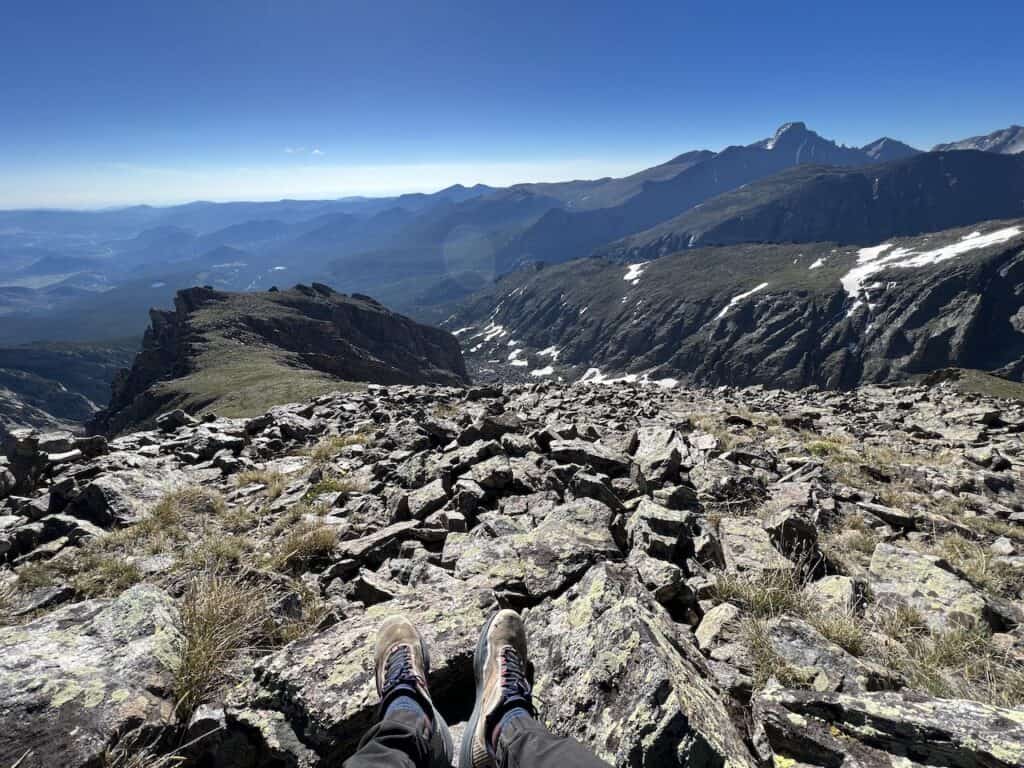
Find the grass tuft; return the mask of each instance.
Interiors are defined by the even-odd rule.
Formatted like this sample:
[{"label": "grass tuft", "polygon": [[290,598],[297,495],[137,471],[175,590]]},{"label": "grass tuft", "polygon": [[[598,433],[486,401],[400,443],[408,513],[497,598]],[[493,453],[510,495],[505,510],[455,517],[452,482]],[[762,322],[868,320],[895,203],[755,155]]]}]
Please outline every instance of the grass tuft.
[{"label": "grass tuft", "polygon": [[287,484],[287,478],[283,473],[272,470],[247,470],[235,475],[235,482],[238,487],[243,487],[251,485],[265,485],[265,494],[269,500],[273,500],[281,496]]},{"label": "grass tuft", "polygon": [[180,623],[183,640],[174,674],[174,690],[180,719],[186,723],[199,705],[209,701],[222,689],[236,680],[246,656],[255,651],[259,642],[267,634],[269,611],[263,591],[238,579],[216,574],[204,573],[192,579],[180,604]]},{"label": "grass tuft", "polygon": [[869,644],[863,618],[851,612],[841,611],[833,611],[821,612],[812,611],[807,616],[807,621],[825,637],[851,654],[858,657],[864,656],[867,651]]},{"label": "grass tuft", "polygon": [[906,676],[912,687],[941,698],[967,698],[1002,707],[1016,708],[1024,704],[1024,665],[994,646],[988,633],[980,628],[959,627],[942,632],[912,637],[904,644],[903,649],[895,658],[890,654],[885,661],[892,663]]},{"label": "grass tuft", "polygon": [[952,534],[941,540],[934,549],[935,553],[947,561],[977,587],[992,594],[1013,598],[1018,596],[1024,587],[1024,575],[998,560],[989,548],[979,543],[970,541],[957,534]]},{"label": "grass tuft", "polygon": [[303,497],[303,501],[308,503],[314,500],[321,495],[332,493],[349,493],[357,491],[359,486],[355,481],[342,477],[333,476],[331,477],[326,477],[319,482],[310,487]]},{"label": "grass tuft", "polygon": [[804,592],[800,577],[795,572],[779,570],[747,575],[719,574],[712,588],[712,598],[719,602],[730,602],[759,618],[771,618],[787,613],[799,616],[805,613],[809,601]]},{"label": "grass tuft", "polygon": [[337,532],[333,527],[319,523],[307,522],[299,522],[290,529],[276,545],[270,555],[272,567],[276,570],[293,572],[302,570],[315,560],[327,557],[337,544]]}]

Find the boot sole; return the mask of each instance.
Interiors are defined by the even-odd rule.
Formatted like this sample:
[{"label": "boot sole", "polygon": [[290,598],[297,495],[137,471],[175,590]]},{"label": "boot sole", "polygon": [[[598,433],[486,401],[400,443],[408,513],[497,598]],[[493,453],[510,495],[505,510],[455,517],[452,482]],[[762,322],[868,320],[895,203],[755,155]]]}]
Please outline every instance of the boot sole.
[{"label": "boot sole", "polygon": [[482,713],[483,674],[487,659],[487,639],[491,625],[498,613],[496,611],[486,622],[480,635],[474,655],[474,673],[476,685],[476,695],[474,709],[462,737],[460,748],[458,768],[483,768],[473,764],[473,743]]}]

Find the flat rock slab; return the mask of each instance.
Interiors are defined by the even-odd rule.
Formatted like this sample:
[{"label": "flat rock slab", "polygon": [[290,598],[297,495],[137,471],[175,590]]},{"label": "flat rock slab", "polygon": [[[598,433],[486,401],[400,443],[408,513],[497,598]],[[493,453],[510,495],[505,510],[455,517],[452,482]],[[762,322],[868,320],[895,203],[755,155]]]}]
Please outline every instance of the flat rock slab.
[{"label": "flat rock slab", "polygon": [[922,695],[881,692],[860,694],[823,693],[774,688],[761,693],[755,701],[755,714],[774,753],[776,765],[791,765],[792,761],[817,765],[841,765],[887,768],[903,765],[928,765],[952,768],[1018,768],[1024,764],[1024,713],[967,700],[930,698]]},{"label": "flat rock slab", "polygon": [[584,465],[601,472],[614,476],[625,474],[629,471],[630,463],[629,457],[601,444],[577,439],[573,440],[556,440],[551,442],[550,451],[552,458],[561,463]]},{"label": "flat rock slab", "polygon": [[462,541],[454,575],[475,585],[499,591],[528,604],[535,604],[544,598],[558,593],[578,579],[587,568],[601,560],[621,558],[621,554],[609,528],[613,511],[600,502],[590,499],[579,499],[553,509],[537,527],[526,533],[518,533],[490,539],[470,536]]},{"label": "flat rock slab", "polygon": [[737,768],[753,768],[756,764],[724,706],[721,693],[709,682],[710,674],[700,653],[687,638],[679,638],[670,617],[649,595],[627,565],[605,563],[595,566],[569,592],[530,611],[527,617],[528,642],[536,674],[536,695],[544,704],[541,715],[555,733],[571,735],[590,747],[600,758],[618,766],[728,765]]},{"label": "flat rock slab", "polygon": [[18,768],[84,768],[99,765],[104,750],[115,737],[140,726],[158,726],[172,722],[174,706],[169,693],[181,638],[177,626],[177,611],[171,598],[156,587],[139,584],[112,600],[92,600],[71,605],[24,625],[0,628],[0,757],[0,765],[11,766],[22,757],[28,744],[33,751]]},{"label": "flat rock slab", "polygon": [[943,567],[939,558],[919,553],[913,550],[882,543],[877,545],[871,559],[870,572],[878,581],[871,584],[876,595],[893,594],[921,612],[930,627],[935,630],[944,630],[959,624],[987,624],[989,614],[985,598],[969,582]]},{"label": "flat rock slab", "polygon": [[750,572],[757,573],[768,571],[791,571],[795,565],[775,549],[768,534],[764,529],[758,519],[752,518],[725,518],[720,521],[719,532],[727,572],[738,574]]}]

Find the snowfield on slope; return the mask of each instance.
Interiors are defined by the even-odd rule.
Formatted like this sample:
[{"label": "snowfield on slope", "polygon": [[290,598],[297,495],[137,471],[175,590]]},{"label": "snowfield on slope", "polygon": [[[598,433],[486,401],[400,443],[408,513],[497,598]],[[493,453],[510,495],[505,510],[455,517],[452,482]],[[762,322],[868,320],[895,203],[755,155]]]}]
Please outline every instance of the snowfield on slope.
[{"label": "snowfield on slope", "polygon": [[960,240],[939,248],[918,253],[908,248],[896,248],[890,243],[860,249],[857,254],[857,265],[840,279],[844,289],[854,302],[847,316],[852,315],[866,300],[865,295],[866,281],[873,275],[890,268],[919,268],[941,263],[972,251],[1006,242],[1021,234],[1021,227],[1012,226],[985,234],[976,231],[964,236]]}]

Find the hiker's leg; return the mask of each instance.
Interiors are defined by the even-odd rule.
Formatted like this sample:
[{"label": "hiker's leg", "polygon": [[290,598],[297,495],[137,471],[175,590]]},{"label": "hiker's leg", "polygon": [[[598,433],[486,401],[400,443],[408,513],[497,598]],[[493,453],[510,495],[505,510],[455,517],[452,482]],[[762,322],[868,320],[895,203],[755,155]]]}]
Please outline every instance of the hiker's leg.
[{"label": "hiker's leg", "polygon": [[431,764],[430,755],[431,747],[429,733],[424,727],[423,716],[413,712],[398,711],[386,717],[374,726],[364,735],[357,752],[344,763],[344,768],[426,768]]},{"label": "hiker's leg", "polygon": [[584,746],[572,738],[555,736],[541,723],[529,716],[513,717],[500,727],[496,744],[495,756],[498,768],[608,768],[608,764],[598,759]]},{"label": "hiker's leg", "polygon": [[500,768],[607,768],[606,764],[600,761],[574,739],[556,737],[534,718],[536,713],[532,703],[532,687],[528,678],[528,656],[525,625],[518,613],[505,609],[494,614],[483,627],[474,657],[474,669],[477,686],[476,704],[464,732],[460,750],[459,768],[488,768],[495,764]]},{"label": "hiker's leg", "polygon": [[424,638],[408,620],[400,616],[391,616],[384,620],[378,632],[375,653],[375,674],[378,693],[380,697],[379,722],[364,735],[357,753],[344,763],[347,768],[370,768],[376,766],[388,768],[449,768],[452,763],[453,747],[448,726],[433,704],[427,685],[429,673],[429,653]]}]

